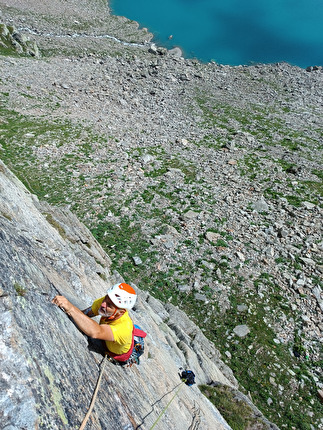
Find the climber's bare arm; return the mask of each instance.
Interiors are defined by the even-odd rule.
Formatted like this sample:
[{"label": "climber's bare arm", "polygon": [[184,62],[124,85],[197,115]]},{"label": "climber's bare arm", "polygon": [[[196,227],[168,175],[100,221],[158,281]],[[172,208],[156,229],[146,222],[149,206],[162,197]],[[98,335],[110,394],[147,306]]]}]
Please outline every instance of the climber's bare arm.
[{"label": "climber's bare arm", "polygon": [[57,296],[51,301],[56,305],[64,310],[74,321],[80,330],[88,336],[97,339],[107,340],[110,341],[114,341],[114,336],[112,331],[108,324],[99,325],[96,321],[92,320],[79,309],[68,301],[64,296]]}]

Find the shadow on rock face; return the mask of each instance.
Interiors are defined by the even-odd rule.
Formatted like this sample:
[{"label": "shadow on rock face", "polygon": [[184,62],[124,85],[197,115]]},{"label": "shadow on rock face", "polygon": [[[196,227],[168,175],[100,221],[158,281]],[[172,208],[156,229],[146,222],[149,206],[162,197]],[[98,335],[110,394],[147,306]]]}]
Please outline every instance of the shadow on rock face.
[{"label": "shadow on rock face", "polygon": [[92,352],[94,352],[103,356],[103,358],[106,354],[107,350],[104,341],[99,339],[95,339],[88,337],[88,350]]}]

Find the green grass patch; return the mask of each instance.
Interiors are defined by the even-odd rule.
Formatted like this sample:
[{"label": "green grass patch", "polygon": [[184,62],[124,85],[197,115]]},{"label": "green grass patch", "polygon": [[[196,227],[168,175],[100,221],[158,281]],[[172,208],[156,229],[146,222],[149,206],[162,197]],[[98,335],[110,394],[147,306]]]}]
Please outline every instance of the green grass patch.
[{"label": "green grass patch", "polygon": [[203,385],[199,386],[201,391],[216,407],[233,430],[246,430],[249,428],[265,429],[264,423],[258,418],[256,418],[255,413],[249,405],[239,397],[237,391],[226,386],[220,384],[216,386]]},{"label": "green grass patch", "polygon": [[321,179],[322,182],[323,180],[323,170],[313,169],[312,172],[312,174],[316,175],[319,179]]},{"label": "green grass patch", "polygon": [[16,282],[14,284],[14,288],[18,296],[24,297],[27,291],[27,289],[25,288],[20,284]]},{"label": "green grass patch", "polygon": [[46,213],[44,214],[46,218],[50,225],[51,225],[57,230],[61,237],[65,240],[66,238],[66,233],[63,227],[53,218],[52,214],[48,213]]},{"label": "green grass patch", "polygon": [[[292,343],[283,344],[275,341],[275,332],[270,326],[275,323],[280,324],[280,319],[284,314],[287,319],[291,317],[298,318],[289,307],[288,302],[279,286],[270,274],[264,273],[254,280],[255,291],[242,295],[240,284],[244,279],[236,278],[231,272],[231,287],[230,308],[224,312],[218,309],[221,316],[208,320],[208,328],[204,333],[216,343],[221,352],[230,351],[231,357],[228,364],[246,392],[250,392],[254,403],[261,409],[265,416],[283,428],[291,429],[294,427],[308,430],[312,420],[307,414],[310,400],[313,412],[318,419],[319,415],[319,402],[316,396],[316,386],[311,378],[303,379],[303,375],[307,376],[307,370],[313,368],[313,363],[306,361],[306,354],[303,340],[296,334]],[[234,326],[245,324],[250,328],[250,334],[242,339],[233,334]],[[239,312],[236,307],[240,304],[246,304],[248,310],[244,312]],[[214,400],[221,403],[220,396],[216,392]],[[288,371],[293,370],[295,374],[294,382],[290,382],[293,378]],[[276,407],[279,401],[280,414],[276,414]],[[284,402],[278,387],[283,387],[283,393]],[[241,427],[235,428],[248,428],[245,423],[240,422]],[[274,401],[271,405],[267,404],[269,397]],[[193,307],[189,306],[190,312],[194,313]],[[294,356],[290,355],[290,350],[294,351]],[[293,406],[292,413],[290,407],[291,403]],[[297,380],[303,381],[300,385]],[[195,320],[199,320],[197,314]],[[273,385],[270,378],[274,380]],[[303,396],[306,396],[306,403]]]},{"label": "green grass patch", "polygon": [[313,197],[309,196],[312,202],[317,203],[316,195],[317,196],[323,197],[323,181],[319,182],[311,181],[303,181],[301,182],[307,190],[308,191],[314,194]]},{"label": "green grass patch", "polygon": [[218,239],[215,244],[215,246],[220,247],[226,247],[224,248],[228,247],[227,241],[226,243],[223,239]]}]

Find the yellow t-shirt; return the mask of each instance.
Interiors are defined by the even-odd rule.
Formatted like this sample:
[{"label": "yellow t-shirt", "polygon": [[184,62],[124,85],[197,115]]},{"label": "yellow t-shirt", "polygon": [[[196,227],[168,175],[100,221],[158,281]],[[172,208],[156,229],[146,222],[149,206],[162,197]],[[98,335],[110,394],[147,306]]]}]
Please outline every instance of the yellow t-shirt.
[{"label": "yellow t-shirt", "polygon": [[[127,311],[118,319],[116,320],[108,320],[104,317],[101,317],[100,324],[109,324],[113,333],[114,337],[114,341],[105,341],[107,347],[110,352],[120,355],[128,352],[131,346],[132,342],[132,338],[133,324]],[[98,311],[102,303],[105,298],[105,296],[94,301],[91,308],[93,313],[98,316]]]}]

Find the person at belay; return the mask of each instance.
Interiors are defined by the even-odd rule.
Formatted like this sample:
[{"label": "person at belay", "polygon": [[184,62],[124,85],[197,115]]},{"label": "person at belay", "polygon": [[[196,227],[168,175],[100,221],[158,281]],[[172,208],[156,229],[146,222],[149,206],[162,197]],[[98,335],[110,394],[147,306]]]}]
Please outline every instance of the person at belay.
[{"label": "person at belay", "polygon": [[[106,345],[108,354],[117,361],[126,362],[131,355],[134,344],[134,336],[138,330],[135,328],[128,312],[134,305],[136,301],[136,292],[131,286],[125,283],[121,283],[113,286],[108,290],[106,296],[100,298],[94,301],[90,307],[82,311],[72,304],[63,296],[57,296],[53,299],[53,303],[60,307],[70,316],[81,331],[91,338],[104,340]],[[99,323],[90,318],[98,315],[102,316]],[[147,335],[143,332],[137,335]]]}]

